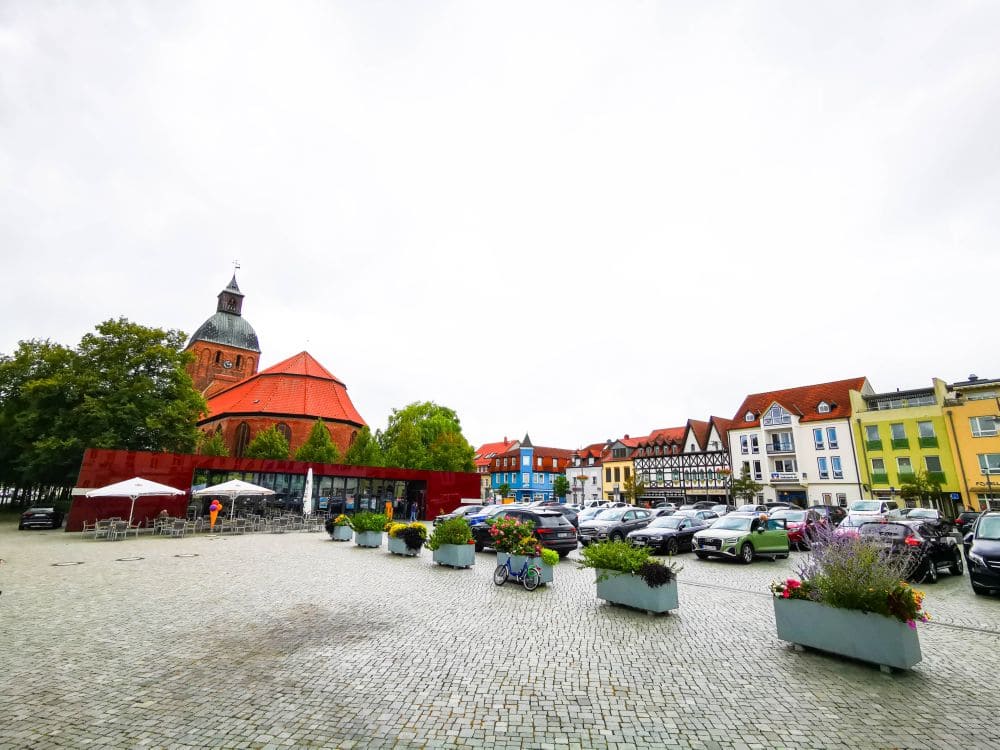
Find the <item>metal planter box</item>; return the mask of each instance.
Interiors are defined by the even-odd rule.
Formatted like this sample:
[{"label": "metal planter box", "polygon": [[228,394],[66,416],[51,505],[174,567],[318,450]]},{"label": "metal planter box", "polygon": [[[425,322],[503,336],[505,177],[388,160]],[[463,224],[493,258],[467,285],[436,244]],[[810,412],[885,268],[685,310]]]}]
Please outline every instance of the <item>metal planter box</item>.
[{"label": "metal planter box", "polygon": [[886,672],[890,668],[909,669],[922,660],[917,631],[899,620],[878,614],[832,607],[822,603],[798,599],[784,599],[777,596],[774,600],[774,612],[778,638],[791,643],[877,664]]},{"label": "metal planter box", "polygon": [[330,538],[334,541],[350,541],[353,533],[352,529],[348,526],[335,526],[332,532],[330,532]]},{"label": "metal planter box", "polygon": [[[653,613],[662,613],[679,607],[677,585],[676,579],[657,587],[651,587],[640,577],[633,574],[597,569],[597,597],[608,602],[620,604]],[[600,580],[604,576],[608,577],[604,580]]]},{"label": "metal planter box", "polygon": [[382,532],[355,532],[355,542],[357,546],[372,548],[377,548],[381,546],[382,538]]},{"label": "metal planter box", "polygon": [[472,544],[443,544],[437,549],[433,551],[432,560],[441,565],[445,565],[457,568],[464,568],[473,566],[475,563],[475,546]]},{"label": "metal planter box", "polygon": [[420,553],[420,548],[414,550],[407,547],[406,542],[402,539],[389,536],[388,539],[388,551],[393,554],[408,556],[416,556]]},{"label": "metal planter box", "polygon": [[[497,552],[497,564],[501,565],[505,564],[508,558],[511,558],[511,567],[513,571],[519,572],[529,558],[527,556],[515,555],[510,555],[507,553]],[[534,561],[536,565],[541,568],[541,573],[540,582],[544,584],[553,582],[554,578],[554,574],[553,567],[544,563],[540,557],[531,557],[530,559]]]}]

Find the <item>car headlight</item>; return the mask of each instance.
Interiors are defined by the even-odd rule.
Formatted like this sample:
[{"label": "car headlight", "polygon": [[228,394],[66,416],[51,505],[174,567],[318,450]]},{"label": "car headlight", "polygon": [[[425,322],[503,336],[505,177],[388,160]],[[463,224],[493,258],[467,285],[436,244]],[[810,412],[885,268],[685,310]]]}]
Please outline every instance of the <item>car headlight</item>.
[{"label": "car headlight", "polygon": [[969,562],[980,567],[986,568],[986,562],[982,556],[972,551],[968,553]]}]

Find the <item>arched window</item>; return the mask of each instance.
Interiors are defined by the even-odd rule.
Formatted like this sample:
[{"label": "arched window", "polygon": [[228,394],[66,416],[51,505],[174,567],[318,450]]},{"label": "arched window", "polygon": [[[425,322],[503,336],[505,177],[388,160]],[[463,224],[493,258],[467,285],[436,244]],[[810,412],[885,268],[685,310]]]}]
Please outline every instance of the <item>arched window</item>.
[{"label": "arched window", "polygon": [[236,368],[240,368],[242,364],[242,355],[237,355],[236,360]]},{"label": "arched window", "polygon": [[221,361],[221,354],[222,354],[220,350],[216,350],[215,356],[214,360],[215,364],[219,364]]},{"label": "arched window", "polygon": [[[352,431],[351,435],[350,436],[349,445],[353,445],[354,442],[357,436],[357,431]],[[495,463],[496,466],[499,467],[499,459],[497,459]]]},{"label": "arched window", "polygon": [[241,422],[238,426],[236,430],[234,453],[236,457],[242,457],[250,440],[250,430],[247,422]]},{"label": "arched window", "polygon": [[276,425],[277,431],[284,436],[285,440],[290,444],[291,440],[291,432],[290,427],[284,423],[280,423]]},{"label": "arched window", "polygon": [[246,369],[252,373],[254,369],[254,357],[248,357],[246,361]]}]

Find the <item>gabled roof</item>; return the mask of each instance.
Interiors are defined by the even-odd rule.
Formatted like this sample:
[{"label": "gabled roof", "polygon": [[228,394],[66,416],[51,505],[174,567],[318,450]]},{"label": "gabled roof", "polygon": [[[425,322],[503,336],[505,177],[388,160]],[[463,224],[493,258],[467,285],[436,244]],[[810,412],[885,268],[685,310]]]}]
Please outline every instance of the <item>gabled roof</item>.
[{"label": "gabled roof", "polygon": [[585,446],[574,453],[579,455],[581,462],[585,462],[591,458],[595,458],[595,465],[600,464],[604,456],[608,451],[606,443],[600,442]]},{"label": "gabled roof", "polygon": [[360,426],[366,424],[351,402],[344,384],[306,352],[301,352],[207,399],[208,413],[199,423],[232,415],[276,415],[346,422]]},{"label": "gabled roof", "polygon": [[[700,451],[706,451],[708,440],[711,428],[709,422],[698,420],[689,419],[687,425],[687,429],[694,438]],[[686,442],[686,434],[685,436],[685,444]]]},{"label": "gabled roof", "polygon": [[732,420],[715,416],[711,416],[709,421],[710,425],[714,425],[722,443],[723,448],[727,450],[729,446],[728,435],[728,430],[733,429],[736,423]]},{"label": "gabled roof", "polygon": [[[864,377],[843,380],[784,389],[748,395],[732,419],[734,423],[729,429],[735,430],[755,427],[760,425],[760,416],[776,402],[791,413],[799,416],[801,422],[818,421],[849,418],[851,414],[849,394],[851,390],[862,391],[868,380]],[[817,408],[822,401],[831,407],[828,413],[820,413]],[[754,416],[752,421],[745,421],[746,412],[753,412]]]},{"label": "gabled roof", "polygon": [[484,444],[477,449],[474,455],[474,462],[476,466],[485,466],[489,465],[490,461],[494,456],[502,454],[513,447],[516,447],[518,441],[505,440],[503,441]]}]

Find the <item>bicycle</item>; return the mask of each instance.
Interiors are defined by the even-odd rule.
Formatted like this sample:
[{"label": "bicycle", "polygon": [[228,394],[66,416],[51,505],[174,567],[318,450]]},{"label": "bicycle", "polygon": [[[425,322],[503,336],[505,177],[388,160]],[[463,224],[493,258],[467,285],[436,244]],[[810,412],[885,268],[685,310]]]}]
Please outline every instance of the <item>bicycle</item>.
[{"label": "bicycle", "polygon": [[515,572],[511,566],[512,555],[508,557],[505,563],[497,565],[493,577],[495,585],[502,586],[509,578],[521,582],[526,590],[531,591],[538,587],[541,579],[541,569],[538,565],[531,562],[530,558],[526,559],[520,571]]}]

